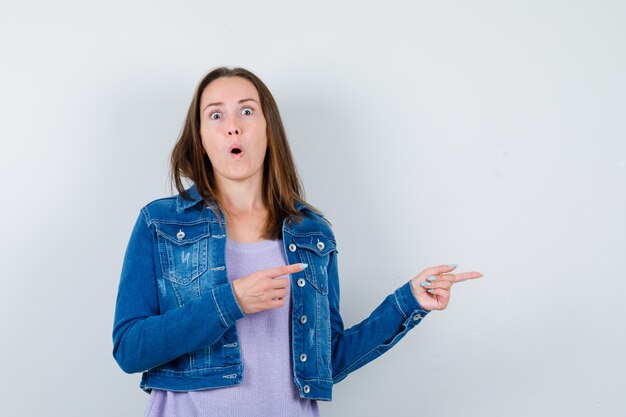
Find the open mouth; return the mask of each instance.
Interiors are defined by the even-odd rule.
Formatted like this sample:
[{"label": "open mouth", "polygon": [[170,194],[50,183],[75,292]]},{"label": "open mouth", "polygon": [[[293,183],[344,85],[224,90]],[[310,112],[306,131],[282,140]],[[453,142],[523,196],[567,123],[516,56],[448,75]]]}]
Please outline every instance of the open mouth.
[{"label": "open mouth", "polygon": [[243,153],[243,149],[237,144],[232,144],[230,150],[231,156],[238,158],[240,158],[241,157]]}]

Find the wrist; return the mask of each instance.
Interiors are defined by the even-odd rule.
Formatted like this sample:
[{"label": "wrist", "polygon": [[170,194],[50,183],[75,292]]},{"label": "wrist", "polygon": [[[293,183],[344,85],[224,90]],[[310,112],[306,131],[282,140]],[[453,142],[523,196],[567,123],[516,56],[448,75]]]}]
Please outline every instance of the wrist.
[{"label": "wrist", "polygon": [[413,277],[410,281],[410,284],[411,290],[414,296],[417,297],[417,293],[418,294],[416,290],[417,290],[416,286],[417,284],[415,283],[416,279],[414,278]]},{"label": "wrist", "polygon": [[240,283],[236,280],[233,280],[231,283],[232,291],[237,305],[241,311],[245,315],[246,313],[243,308],[243,305],[242,305],[240,296],[238,291]]}]

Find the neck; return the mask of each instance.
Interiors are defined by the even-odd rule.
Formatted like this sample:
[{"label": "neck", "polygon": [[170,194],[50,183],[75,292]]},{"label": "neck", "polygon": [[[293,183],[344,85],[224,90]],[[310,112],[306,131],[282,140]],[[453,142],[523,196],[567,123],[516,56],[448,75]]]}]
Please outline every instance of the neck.
[{"label": "neck", "polygon": [[246,216],[264,214],[266,210],[262,194],[262,177],[259,175],[241,181],[224,178],[218,178],[218,193],[225,210],[232,216]]}]

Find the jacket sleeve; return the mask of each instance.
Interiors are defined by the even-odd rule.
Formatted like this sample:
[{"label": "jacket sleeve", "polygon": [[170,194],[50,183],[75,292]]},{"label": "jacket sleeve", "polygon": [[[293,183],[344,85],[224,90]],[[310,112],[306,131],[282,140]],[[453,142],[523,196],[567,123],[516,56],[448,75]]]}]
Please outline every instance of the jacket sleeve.
[{"label": "jacket sleeve", "polygon": [[144,207],[139,214],[131,234],[125,254],[118,289],[115,310],[113,330],[113,355],[119,366],[127,373],[134,373],[144,371],[166,363],[180,356],[217,341],[229,327],[244,315],[235,298],[231,283],[216,286],[201,298],[160,314],[157,289],[157,275],[160,270],[155,230],[149,226],[146,208]]},{"label": "jacket sleeve", "polygon": [[413,294],[409,281],[389,295],[384,300],[367,318],[347,329],[344,328],[339,308],[340,293],[338,276],[337,251],[333,251],[330,256],[328,269],[330,318],[331,322],[332,374],[334,384],[342,380],[352,372],[377,358],[390,349],[426,316],[430,311],[423,309]]}]

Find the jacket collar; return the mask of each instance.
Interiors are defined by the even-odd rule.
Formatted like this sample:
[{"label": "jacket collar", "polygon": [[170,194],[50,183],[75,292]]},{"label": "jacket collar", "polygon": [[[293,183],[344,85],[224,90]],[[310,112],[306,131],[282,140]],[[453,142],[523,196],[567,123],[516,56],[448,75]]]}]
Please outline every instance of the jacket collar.
[{"label": "jacket collar", "polygon": [[176,198],[176,204],[177,212],[181,212],[189,208],[194,206],[203,200],[198,191],[195,182],[192,186],[186,189],[187,193],[189,194],[190,200],[184,199],[181,193],[178,194]]},{"label": "jacket collar", "polygon": [[[177,212],[181,212],[203,201],[203,200],[198,191],[195,183],[186,190],[189,195],[191,199],[189,200],[184,199],[180,193],[176,196],[176,206]],[[310,210],[308,207],[298,200],[295,200],[295,205],[298,212],[302,211],[304,209]],[[213,199],[210,197],[211,204],[215,204]]]}]

